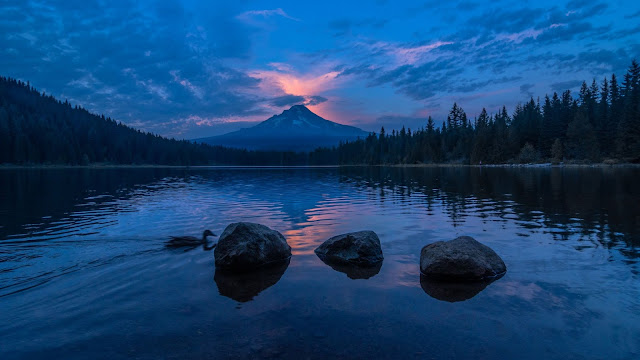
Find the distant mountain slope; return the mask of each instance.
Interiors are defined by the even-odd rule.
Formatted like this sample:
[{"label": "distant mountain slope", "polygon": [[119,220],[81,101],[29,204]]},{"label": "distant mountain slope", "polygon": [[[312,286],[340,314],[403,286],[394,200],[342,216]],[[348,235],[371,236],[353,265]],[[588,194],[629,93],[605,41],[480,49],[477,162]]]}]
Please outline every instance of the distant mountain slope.
[{"label": "distant mountain slope", "polygon": [[218,145],[255,150],[275,150],[308,151],[321,146],[326,147],[337,145],[341,141],[367,137],[368,133],[356,127],[340,124],[324,119],[311,111],[303,105],[295,105],[289,109],[262,122],[250,128],[246,128],[223,135],[199,139],[197,141],[213,145]]},{"label": "distant mountain slope", "polygon": [[337,154],[320,151],[307,154],[299,154],[279,152],[256,152],[194,143],[190,141],[169,139],[154,134],[142,132],[107,117],[95,115],[80,107],[60,101],[49,95],[42,94],[28,84],[11,78],[0,77],[0,164],[58,164],[85,165],[93,163],[128,164],[191,165],[302,165],[337,164]]}]

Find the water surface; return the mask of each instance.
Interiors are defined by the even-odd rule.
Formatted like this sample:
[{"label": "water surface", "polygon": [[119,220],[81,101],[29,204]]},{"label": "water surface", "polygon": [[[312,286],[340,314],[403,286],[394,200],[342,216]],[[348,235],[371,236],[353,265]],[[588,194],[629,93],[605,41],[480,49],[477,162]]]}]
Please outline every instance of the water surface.
[{"label": "water surface", "polygon": [[[639,170],[616,168],[372,168],[278,169],[54,169],[0,170],[0,359],[171,358],[400,358],[637,359],[640,355],[640,211]],[[226,225],[236,221],[260,222],[282,232],[293,249],[290,263],[255,276],[231,277],[216,272],[212,252],[164,249],[168,235],[199,235],[206,227],[220,234]],[[507,275],[483,288],[449,288],[420,281],[418,262],[421,246],[467,234],[495,249],[508,266]],[[313,249],[332,235],[366,229],[377,231],[385,257],[381,268],[362,273],[330,268],[314,256]]]}]

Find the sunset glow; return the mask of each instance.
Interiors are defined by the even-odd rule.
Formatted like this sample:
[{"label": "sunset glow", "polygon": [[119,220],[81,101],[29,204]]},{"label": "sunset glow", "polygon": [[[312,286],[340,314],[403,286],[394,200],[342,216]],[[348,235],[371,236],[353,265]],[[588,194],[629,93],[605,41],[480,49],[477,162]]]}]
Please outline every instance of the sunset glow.
[{"label": "sunset glow", "polygon": [[[0,63],[5,75],[24,80],[53,95],[148,131],[179,138],[194,138],[217,135],[258,123],[296,104],[304,104],[323,118],[360,127],[365,131],[424,127],[429,115],[440,125],[454,101],[460,103],[471,118],[477,116],[483,107],[493,112],[505,105],[509,110],[532,97],[540,98],[569,84],[575,92],[583,79],[601,78],[625,71],[630,59],[638,56],[637,3],[628,0],[618,2],[544,1],[533,4],[509,0],[500,2],[438,2],[410,1],[400,4],[389,1],[363,2],[329,2],[322,6],[290,1],[260,3],[177,1],[162,3],[145,1],[106,8],[107,4],[97,5],[95,12],[62,3],[43,6],[32,0],[0,4],[0,26],[6,35],[0,38]],[[21,14],[30,14],[23,23],[14,21]],[[146,20],[115,25],[133,17]],[[77,24],[70,31],[58,24]]]}]

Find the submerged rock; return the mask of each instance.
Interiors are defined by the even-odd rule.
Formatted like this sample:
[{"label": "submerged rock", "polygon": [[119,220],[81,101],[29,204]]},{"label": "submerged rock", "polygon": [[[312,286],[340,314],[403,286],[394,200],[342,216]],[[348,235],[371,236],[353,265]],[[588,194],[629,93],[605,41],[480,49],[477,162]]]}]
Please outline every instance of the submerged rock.
[{"label": "submerged rock", "polygon": [[420,262],[420,269],[422,274],[432,279],[451,281],[474,281],[492,278],[500,276],[506,272],[506,266],[501,258],[489,247],[480,243],[471,237],[467,236],[462,236],[450,241],[440,241],[423,247],[421,251]]},{"label": "submerged rock", "polygon": [[373,231],[361,231],[335,236],[327,240],[317,248],[315,249],[315,253],[326,263],[371,267],[382,262],[383,256],[379,238]]},{"label": "submerged rock", "polygon": [[240,273],[228,270],[220,269],[216,269],[214,277],[220,295],[228,297],[239,302],[246,302],[250,301],[261,292],[274,285],[279,281],[289,265],[290,259],[288,258],[284,260],[259,269],[252,272],[246,272]]},{"label": "submerged rock", "polygon": [[424,292],[430,296],[438,300],[450,302],[458,302],[467,300],[472,298],[478,294],[499,277],[484,280],[469,282],[454,282],[438,280],[434,280],[422,274],[420,276],[420,283]]},{"label": "submerged rock", "polygon": [[244,272],[251,271],[266,265],[283,261],[291,257],[291,248],[282,234],[263,225],[252,223],[241,222],[237,223],[233,223],[227,226],[220,237],[214,252],[215,264],[218,269],[228,270],[238,272]]}]

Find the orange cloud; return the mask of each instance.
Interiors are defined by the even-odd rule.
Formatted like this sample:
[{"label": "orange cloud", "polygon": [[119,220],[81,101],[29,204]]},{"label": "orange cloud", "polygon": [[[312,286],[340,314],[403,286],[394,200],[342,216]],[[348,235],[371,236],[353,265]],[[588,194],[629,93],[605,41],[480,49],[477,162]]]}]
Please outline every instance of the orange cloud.
[{"label": "orange cloud", "polygon": [[260,88],[265,92],[274,94],[278,90],[291,95],[305,96],[316,95],[324,91],[336,88],[337,84],[336,79],[340,72],[335,71],[331,71],[317,75],[300,75],[292,72],[288,72],[286,68],[280,67],[276,70],[259,70],[248,73],[250,76],[261,80]]},{"label": "orange cloud", "polygon": [[316,96],[321,95],[329,99],[329,101],[313,105],[307,105],[311,111],[323,117],[334,121],[340,117],[338,112],[332,111],[333,106],[330,103],[336,98],[323,93],[337,88],[341,86],[347,77],[339,77],[340,72],[333,70],[333,64],[323,64],[306,73],[301,73],[294,70],[290,65],[281,63],[271,63],[272,70],[258,70],[250,71],[248,75],[261,81],[258,87],[260,94],[274,97],[278,96],[287,95],[303,96],[308,99],[312,96]]}]

